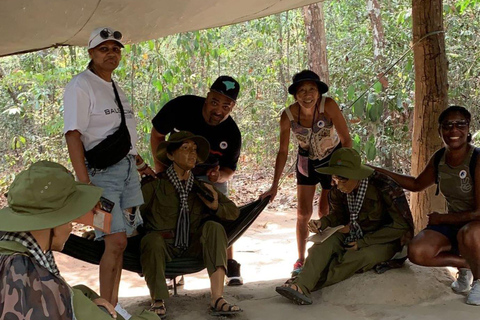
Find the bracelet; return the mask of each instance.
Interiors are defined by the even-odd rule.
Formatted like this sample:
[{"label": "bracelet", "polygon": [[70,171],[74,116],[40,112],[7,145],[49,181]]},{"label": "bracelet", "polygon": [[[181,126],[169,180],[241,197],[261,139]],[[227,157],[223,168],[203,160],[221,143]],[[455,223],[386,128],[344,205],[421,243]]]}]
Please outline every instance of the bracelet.
[{"label": "bracelet", "polygon": [[136,165],[137,170],[140,171],[141,171],[147,168],[149,166],[144,162],[141,163],[143,164]]}]

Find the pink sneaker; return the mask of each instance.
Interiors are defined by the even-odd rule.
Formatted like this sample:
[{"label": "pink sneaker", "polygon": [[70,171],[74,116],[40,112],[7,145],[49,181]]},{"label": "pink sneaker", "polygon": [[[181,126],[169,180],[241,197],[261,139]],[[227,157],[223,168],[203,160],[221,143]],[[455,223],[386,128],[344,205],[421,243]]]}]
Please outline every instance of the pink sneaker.
[{"label": "pink sneaker", "polygon": [[293,267],[293,271],[291,272],[292,276],[292,277],[296,276],[300,273],[302,269],[304,264],[304,260],[299,259],[298,258]]}]

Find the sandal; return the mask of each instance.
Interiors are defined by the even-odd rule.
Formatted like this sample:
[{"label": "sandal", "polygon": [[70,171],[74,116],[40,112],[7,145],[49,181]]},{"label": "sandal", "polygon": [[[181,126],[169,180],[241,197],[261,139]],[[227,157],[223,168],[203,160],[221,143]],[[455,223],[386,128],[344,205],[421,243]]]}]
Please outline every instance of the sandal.
[{"label": "sandal", "polygon": [[153,312],[161,319],[167,318],[166,317],[166,308],[163,300],[155,300],[155,302],[151,304],[149,311]]},{"label": "sandal", "polygon": [[299,305],[309,305],[313,303],[312,299],[299,291],[299,286],[294,283],[288,281],[282,286],[276,287],[276,292],[285,297],[289,299],[295,303]]},{"label": "sandal", "polygon": [[[243,312],[243,310],[239,308],[238,310],[234,310],[232,309],[239,306],[229,304],[223,297],[219,297],[216,301],[214,305],[215,306],[210,306],[210,311],[212,316],[223,316],[236,314],[240,312]],[[219,302],[223,300],[223,305],[222,303],[220,307],[218,307]],[[226,310],[225,306],[227,306]]]}]

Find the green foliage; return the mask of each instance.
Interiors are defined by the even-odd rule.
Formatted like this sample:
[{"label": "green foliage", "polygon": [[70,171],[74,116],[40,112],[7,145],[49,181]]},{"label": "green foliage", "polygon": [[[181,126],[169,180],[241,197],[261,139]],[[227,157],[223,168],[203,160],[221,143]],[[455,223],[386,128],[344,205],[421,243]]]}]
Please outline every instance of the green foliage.
[{"label": "green foliage", "polygon": [[[114,74],[133,106],[138,120],[139,142],[137,146],[142,156],[151,163],[150,142],[151,120],[167,101],[182,94],[205,95],[210,85],[218,75],[227,74],[236,77],[242,86],[238,102],[233,113],[243,135],[242,157],[239,166],[252,168],[261,167],[272,168],[278,148],[278,123],[281,111],[293,101],[287,90],[292,75],[308,66],[303,12],[299,9],[231,26],[184,33],[125,46],[121,63]],[[385,35],[385,46],[382,59],[374,59],[373,50],[372,27],[364,1],[345,0],[324,2],[330,84],[329,94],[340,105],[347,120],[355,148],[369,161],[388,166],[408,170],[410,155],[414,92],[413,54],[409,53],[386,75],[387,87],[378,82],[379,75],[398,59],[411,45],[411,0],[392,0],[382,3],[382,18]],[[0,165],[4,174],[0,181],[0,188],[12,180],[15,171],[36,160],[51,159],[68,165],[68,156],[63,136],[62,97],[64,88],[74,75],[84,70],[89,60],[85,48],[63,47],[29,54],[0,58],[0,123],[3,129],[0,134]],[[479,42],[479,1],[469,0],[456,1],[444,0],[445,36],[449,66],[449,103],[463,105],[470,109],[475,117],[480,113]],[[295,153],[295,143],[290,143],[290,153]],[[479,129],[475,121],[473,130]]]}]

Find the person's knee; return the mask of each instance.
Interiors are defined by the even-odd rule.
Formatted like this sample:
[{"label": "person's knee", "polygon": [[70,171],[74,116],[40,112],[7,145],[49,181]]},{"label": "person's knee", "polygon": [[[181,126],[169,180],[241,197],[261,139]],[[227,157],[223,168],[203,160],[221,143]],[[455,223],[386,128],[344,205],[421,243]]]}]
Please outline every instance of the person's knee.
[{"label": "person's knee", "polygon": [[152,252],[163,253],[163,252],[166,247],[165,241],[163,237],[159,233],[155,232],[152,232],[147,234],[142,238],[140,247],[142,253]]},{"label": "person's knee", "polygon": [[431,257],[432,257],[431,249],[427,246],[420,244],[412,242],[408,247],[408,258],[411,262],[416,264],[419,265],[424,265],[426,260],[427,260]]},{"label": "person's knee", "polygon": [[474,251],[475,250],[480,246],[480,223],[468,223],[468,224],[461,228],[457,235],[457,238],[459,245],[465,247],[466,249]]},{"label": "person's knee", "polygon": [[298,211],[297,209],[297,224],[301,225],[305,225],[305,228],[311,218],[312,214],[312,210],[303,210],[299,209]]},{"label": "person's knee", "polygon": [[105,237],[105,252],[108,252],[109,254],[118,255],[122,255],[125,250],[127,246],[127,239],[125,234],[121,235],[122,234],[114,234],[107,237]]},{"label": "person's knee", "polygon": [[225,242],[225,250],[227,250],[227,234],[225,233],[225,229],[220,223],[213,221],[207,221],[203,226],[202,234],[202,238],[203,242],[214,241],[219,242],[220,239],[222,243]]},{"label": "person's knee", "polygon": [[214,221],[207,221],[204,225],[203,230],[203,234],[206,236],[213,234],[218,235],[216,234],[221,235],[225,234],[225,230],[223,226],[219,223]]}]

